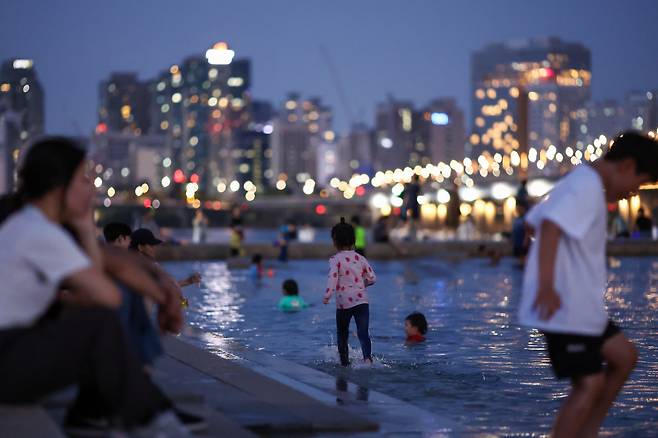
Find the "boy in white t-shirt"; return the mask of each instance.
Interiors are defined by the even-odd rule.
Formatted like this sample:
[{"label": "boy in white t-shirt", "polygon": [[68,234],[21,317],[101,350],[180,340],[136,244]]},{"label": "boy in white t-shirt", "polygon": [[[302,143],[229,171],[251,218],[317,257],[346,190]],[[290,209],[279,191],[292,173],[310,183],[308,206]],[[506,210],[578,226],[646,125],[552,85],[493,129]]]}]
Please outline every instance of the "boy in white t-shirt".
[{"label": "boy in white t-shirt", "polygon": [[554,437],[580,437],[595,436],[609,409],[637,362],[637,350],[616,325],[608,319],[604,301],[606,282],[606,240],[607,204],[627,197],[643,184],[658,180],[658,142],[637,132],[626,132],[617,137],[604,157],[590,165],[580,165],[558,183],[546,199],[527,214],[526,221],[534,231],[537,240],[531,248],[524,277],[519,319],[522,324],[543,331],[553,370],[558,378],[571,378],[572,387],[555,420],[553,431]]}]

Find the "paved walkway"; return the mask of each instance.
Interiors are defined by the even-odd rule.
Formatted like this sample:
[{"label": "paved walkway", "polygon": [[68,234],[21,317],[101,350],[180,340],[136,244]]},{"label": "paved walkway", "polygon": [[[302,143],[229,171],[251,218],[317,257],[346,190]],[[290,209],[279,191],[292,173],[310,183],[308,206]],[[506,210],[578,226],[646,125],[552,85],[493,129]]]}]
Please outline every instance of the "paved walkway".
[{"label": "paved walkway", "polygon": [[[158,361],[153,378],[183,410],[204,415],[209,422],[209,430],[198,436],[240,438],[262,436],[309,437],[372,437],[377,436],[396,437],[445,436],[455,428],[448,421],[407,403],[316,370],[277,358],[262,352],[256,352],[209,334],[196,333],[185,338],[164,338],[166,355]],[[0,436],[28,438],[52,437],[57,438],[65,436],[60,429],[66,406],[70,404],[75,394],[75,388],[48,397],[42,406],[0,407]],[[200,336],[218,341],[207,352],[199,340]]]}]

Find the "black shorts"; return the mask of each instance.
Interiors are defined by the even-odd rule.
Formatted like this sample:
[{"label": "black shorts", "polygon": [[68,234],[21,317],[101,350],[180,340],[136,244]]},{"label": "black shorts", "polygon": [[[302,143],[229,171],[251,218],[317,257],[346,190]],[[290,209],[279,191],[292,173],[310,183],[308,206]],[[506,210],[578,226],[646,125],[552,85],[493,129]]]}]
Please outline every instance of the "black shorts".
[{"label": "black shorts", "polygon": [[566,378],[572,378],[602,372],[604,359],[601,350],[605,341],[620,332],[619,328],[610,320],[603,334],[599,336],[591,336],[544,332],[548,352],[553,370],[557,378],[561,379]]}]

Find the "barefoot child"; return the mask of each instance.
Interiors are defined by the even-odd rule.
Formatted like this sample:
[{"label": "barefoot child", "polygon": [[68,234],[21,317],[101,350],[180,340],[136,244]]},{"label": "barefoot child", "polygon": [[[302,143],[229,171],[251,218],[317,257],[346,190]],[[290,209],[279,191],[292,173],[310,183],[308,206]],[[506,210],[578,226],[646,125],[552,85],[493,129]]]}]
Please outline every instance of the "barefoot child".
[{"label": "barefoot child", "polygon": [[372,363],[371,350],[371,341],[369,335],[369,306],[366,288],[375,282],[375,274],[365,257],[361,256],[354,251],[355,237],[354,228],[342,218],[340,222],[332,228],[331,234],[335,248],[339,251],[329,259],[329,270],[327,286],[323,300],[323,304],[328,304],[332,295],[335,294],[336,308],[337,342],[341,365],[345,366],[349,365],[348,337],[350,320],[354,317],[357,327],[357,331],[362,350],[364,360]]},{"label": "barefoot child", "polygon": [[547,200],[539,204],[528,213],[526,221],[533,228],[537,240],[531,247],[524,277],[519,315],[520,323],[543,331],[552,366],[557,378],[570,378],[571,389],[554,422],[552,435],[556,437],[584,437],[597,436],[599,428],[612,404],[634,367],[637,359],[637,349],[608,317],[603,297],[606,287],[606,203],[611,203],[627,197],[642,184],[658,180],[658,143],[640,133],[626,132],[619,136],[604,157],[591,164],[581,164],[557,184]]}]

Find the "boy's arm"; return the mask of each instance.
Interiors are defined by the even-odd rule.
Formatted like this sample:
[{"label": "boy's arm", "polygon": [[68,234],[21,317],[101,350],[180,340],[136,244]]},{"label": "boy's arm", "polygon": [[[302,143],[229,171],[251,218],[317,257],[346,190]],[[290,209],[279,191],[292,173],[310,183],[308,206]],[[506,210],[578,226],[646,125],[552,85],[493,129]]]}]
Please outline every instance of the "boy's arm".
[{"label": "boy's arm", "polygon": [[337,264],[332,260],[330,260],[330,267],[328,276],[327,281],[327,285],[325,293],[323,297],[323,303],[328,304],[331,297],[336,288],[338,281],[338,273],[339,269]]},{"label": "boy's arm", "polygon": [[537,295],[532,307],[538,311],[540,319],[546,320],[550,319],[553,315],[561,306],[561,301],[559,296],[554,289],[554,277],[555,263],[559,241],[562,231],[556,224],[548,220],[544,220],[540,226],[540,232],[538,256],[539,269],[538,288]]}]

